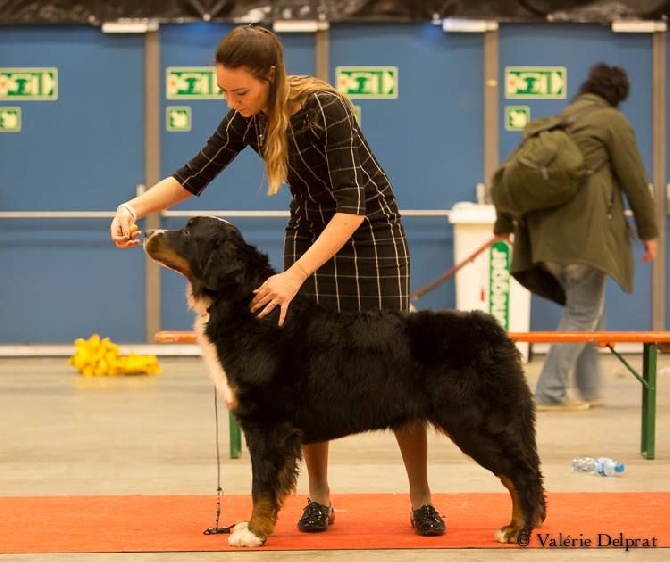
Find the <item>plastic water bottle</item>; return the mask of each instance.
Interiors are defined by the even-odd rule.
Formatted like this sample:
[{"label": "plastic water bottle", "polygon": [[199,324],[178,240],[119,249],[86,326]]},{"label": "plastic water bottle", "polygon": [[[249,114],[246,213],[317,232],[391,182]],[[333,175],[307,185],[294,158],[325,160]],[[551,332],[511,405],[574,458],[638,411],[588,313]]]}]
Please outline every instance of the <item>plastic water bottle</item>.
[{"label": "plastic water bottle", "polygon": [[625,469],[625,465],[622,463],[610,458],[604,457],[599,457],[595,458],[589,457],[578,457],[573,459],[572,464],[572,472],[582,472],[602,476],[615,476],[623,473]]}]

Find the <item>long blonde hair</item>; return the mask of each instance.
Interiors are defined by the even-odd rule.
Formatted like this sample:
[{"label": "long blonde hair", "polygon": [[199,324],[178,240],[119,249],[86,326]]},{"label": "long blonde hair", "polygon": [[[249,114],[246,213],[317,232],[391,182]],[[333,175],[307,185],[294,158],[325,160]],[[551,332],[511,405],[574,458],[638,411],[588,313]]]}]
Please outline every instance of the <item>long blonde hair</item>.
[{"label": "long blonde hair", "polygon": [[222,39],[217,48],[216,55],[216,63],[231,68],[245,67],[256,79],[270,82],[267,113],[268,126],[266,138],[261,150],[265,161],[268,180],[268,195],[275,195],[287,179],[288,171],[288,140],[287,133],[290,123],[290,119],[298,104],[303,102],[309,95],[317,91],[329,91],[341,97],[351,106],[351,102],[327,82],[311,76],[287,76],[285,67],[283,46],[275,34],[264,28],[254,25],[245,25],[236,28]]}]

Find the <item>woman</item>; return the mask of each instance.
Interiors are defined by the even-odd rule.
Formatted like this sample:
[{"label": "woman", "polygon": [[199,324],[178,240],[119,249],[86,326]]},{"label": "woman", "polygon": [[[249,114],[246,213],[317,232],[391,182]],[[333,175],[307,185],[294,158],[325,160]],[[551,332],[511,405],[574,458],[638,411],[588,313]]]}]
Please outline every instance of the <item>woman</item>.
[{"label": "woman", "polygon": [[[286,76],[282,45],[274,34],[260,27],[250,25],[238,27],[220,41],[216,54],[217,81],[230,109],[203,149],[190,162],[140,196],[120,205],[111,226],[111,237],[119,248],[137,245],[139,233],[129,231],[135,220],[169,207],[199,193],[248,145],[265,160],[270,194],[275,195],[285,181],[289,186],[292,196],[284,243],[284,271],[269,278],[256,290],[251,309],[263,317],[279,306],[281,325],[291,301],[300,288],[323,305],[343,311],[374,309],[407,310],[409,305],[409,260],[405,236],[393,191],[387,177],[370,150],[354,118],[350,103],[329,84],[309,76]],[[419,535],[434,536],[444,534],[445,523],[432,505],[427,478],[427,439],[425,426],[419,425],[395,431],[410,482],[411,521]],[[327,477],[328,442],[304,446],[303,453],[309,476],[309,501],[297,526],[303,532],[323,532],[334,520]]]}]

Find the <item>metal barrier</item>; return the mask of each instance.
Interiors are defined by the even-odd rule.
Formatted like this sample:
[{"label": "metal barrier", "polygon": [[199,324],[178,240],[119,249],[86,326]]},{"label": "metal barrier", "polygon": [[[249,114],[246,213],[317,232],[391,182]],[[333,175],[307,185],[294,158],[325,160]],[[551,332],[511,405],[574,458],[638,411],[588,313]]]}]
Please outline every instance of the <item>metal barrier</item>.
[{"label": "metal barrier", "polygon": [[[83,219],[112,218],[116,215],[115,211],[0,211],[0,219],[14,220],[55,219]],[[224,216],[234,218],[289,218],[289,212],[276,210],[180,210],[164,211],[160,213],[160,217],[169,218],[182,217],[187,218],[204,215],[211,216]],[[451,210],[419,210],[399,210],[402,217],[449,217]]]}]

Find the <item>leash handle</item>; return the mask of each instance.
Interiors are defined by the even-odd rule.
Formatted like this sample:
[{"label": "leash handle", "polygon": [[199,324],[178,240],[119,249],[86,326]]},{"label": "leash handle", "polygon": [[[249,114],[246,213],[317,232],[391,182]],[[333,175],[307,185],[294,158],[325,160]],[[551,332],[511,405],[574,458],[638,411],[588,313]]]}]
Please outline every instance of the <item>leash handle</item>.
[{"label": "leash handle", "polygon": [[234,525],[232,525],[228,527],[211,527],[204,530],[203,533],[205,535],[228,534],[230,534],[232,530],[234,527]]}]

